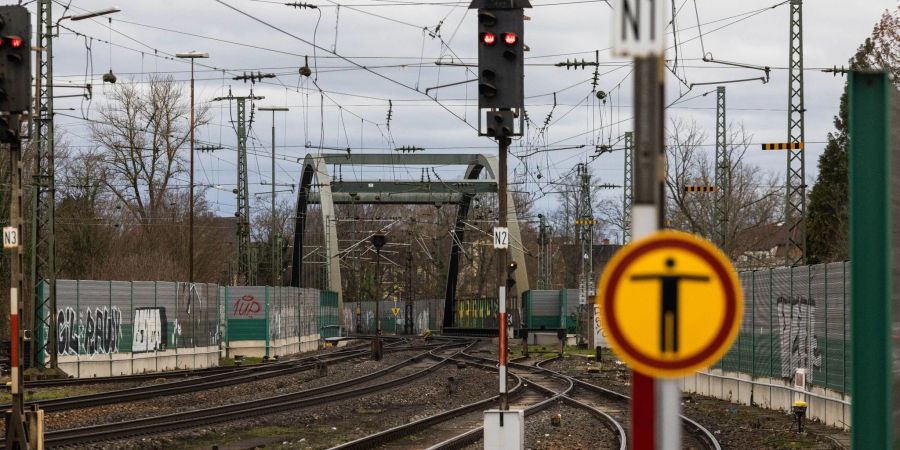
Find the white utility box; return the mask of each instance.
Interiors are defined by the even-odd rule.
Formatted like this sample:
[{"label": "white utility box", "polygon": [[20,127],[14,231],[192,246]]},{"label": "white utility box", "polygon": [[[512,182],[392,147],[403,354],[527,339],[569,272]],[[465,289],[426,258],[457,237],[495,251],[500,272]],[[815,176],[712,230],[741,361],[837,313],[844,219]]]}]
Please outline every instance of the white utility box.
[{"label": "white utility box", "polygon": [[524,411],[520,410],[508,410],[504,411],[493,409],[484,412],[484,450],[524,450],[525,435],[524,428],[525,420]]}]

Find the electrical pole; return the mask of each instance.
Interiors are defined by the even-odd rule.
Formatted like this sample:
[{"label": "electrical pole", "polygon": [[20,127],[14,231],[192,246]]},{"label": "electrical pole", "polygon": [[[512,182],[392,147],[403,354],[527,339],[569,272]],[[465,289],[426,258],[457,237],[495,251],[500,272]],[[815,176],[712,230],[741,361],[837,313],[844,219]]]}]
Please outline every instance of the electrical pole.
[{"label": "electrical pole", "polygon": [[549,260],[550,256],[548,251],[549,237],[549,228],[545,222],[545,217],[541,214],[539,214],[539,228],[538,271],[538,289],[550,289],[550,271]]},{"label": "electrical pole", "polygon": [[623,197],[623,245],[631,241],[632,231],[632,220],[633,190],[633,178],[634,174],[633,167],[634,145],[634,139],[633,132],[626,132],[624,138],[625,145],[624,164]]},{"label": "electrical pole", "polygon": [[587,335],[586,316],[588,298],[593,298],[594,292],[594,281],[592,277],[592,260],[593,238],[592,229],[595,221],[593,217],[591,195],[591,177],[586,164],[580,163],[577,168],[580,181],[580,188],[578,214],[576,221],[580,263],[579,290],[578,339],[579,345],[585,344]]},{"label": "electrical pole", "polygon": [[195,74],[194,69],[195,59],[200,58],[209,58],[208,53],[192,51],[191,52],[177,53],[175,57],[186,59],[190,59],[191,69],[190,94],[190,133],[189,196],[189,214],[188,275],[188,282],[192,287],[194,282],[194,242],[195,194],[194,196],[195,183],[194,179],[195,173],[194,167],[195,157],[195,131],[196,127],[195,112]]},{"label": "electrical pole", "polygon": [[730,192],[731,174],[730,159],[727,152],[727,135],[725,86],[717,86],[716,117],[715,166],[715,215],[716,225],[714,231],[716,243],[726,255],[731,255],[728,246],[728,201],[727,196]]},{"label": "electrical pole", "polygon": [[237,138],[238,165],[237,170],[237,188],[233,191],[237,197],[237,210],[235,214],[237,218],[237,231],[238,283],[244,285],[252,285],[256,282],[252,268],[250,229],[250,214],[248,176],[247,153],[246,143],[247,135],[245,115],[247,99],[252,101],[264,99],[264,97],[251,94],[247,96],[234,96],[229,89],[229,96],[213,98],[213,101],[230,100],[235,100],[237,107],[237,124],[236,128]]},{"label": "electrical pole", "polygon": [[[30,326],[34,336],[29,357],[32,367],[57,369],[56,306],[55,234],[54,128],[52,49],[53,22],[52,17],[52,0],[37,0],[36,40],[38,49],[35,70],[35,110],[33,116],[35,124],[32,140],[34,147],[33,187],[32,192],[31,271],[33,307]],[[24,289],[18,293],[24,297]]]},{"label": "electrical pole", "polygon": [[408,276],[407,293],[404,318],[404,333],[409,335],[416,333],[413,324],[413,295],[414,291],[413,282],[413,248],[410,244],[407,257],[407,272]]},{"label": "electrical pole", "polygon": [[260,111],[272,111],[272,125],[271,130],[272,134],[271,177],[271,208],[270,231],[269,236],[271,247],[271,283],[275,286],[280,286],[280,247],[278,247],[278,243],[280,236],[276,231],[276,170],[275,159],[276,155],[275,144],[275,113],[279,111],[286,112],[290,108],[282,107],[259,107]]},{"label": "electrical pole", "polygon": [[381,326],[380,306],[382,294],[382,276],[380,268],[380,252],[386,241],[385,235],[381,234],[376,234],[372,237],[371,242],[376,251],[376,277],[375,302],[375,338],[373,341],[373,359],[379,361],[383,358],[383,349],[381,337],[382,333]]},{"label": "electrical pole", "polygon": [[[789,266],[803,264],[806,259],[806,244],[805,209],[806,205],[805,188],[805,151],[802,144],[799,148],[787,147],[787,162],[785,224],[787,228],[785,254],[785,263]],[[802,0],[790,0],[790,32],[788,74],[789,82],[788,89],[788,143],[805,144],[804,123],[803,50],[802,15]]]}]

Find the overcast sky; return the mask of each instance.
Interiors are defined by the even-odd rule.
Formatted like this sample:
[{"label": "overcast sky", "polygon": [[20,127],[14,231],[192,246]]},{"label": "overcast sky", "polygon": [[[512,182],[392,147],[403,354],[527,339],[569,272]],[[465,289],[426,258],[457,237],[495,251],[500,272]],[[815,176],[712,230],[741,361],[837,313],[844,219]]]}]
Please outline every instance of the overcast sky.
[{"label": "overcast sky", "polygon": [[[356,152],[392,152],[395,146],[419,146],[430,152],[496,152],[496,144],[475,134],[477,96],[474,82],[430,92],[440,103],[425,95],[426,88],[474,78],[474,69],[434,63],[474,63],[477,52],[476,19],[467,2],[388,0],[324,0],[310,0],[318,9],[294,8],[272,0],[131,0],[117,4],[104,0],[73,0],[67,16],[118,5],[123,11],[107,18],[61,22],[65,27],[54,42],[55,86],[94,84],[94,100],[57,99],[57,123],[77,149],[91,144],[85,118],[96,118],[96,108],[105,101],[102,74],[111,69],[121,81],[143,81],[155,73],[170,73],[188,88],[190,65],[172,57],[177,52],[196,50],[211,54],[196,65],[197,102],[210,103],[214,120],[197,135],[203,143],[221,144],[226,149],[199,155],[198,183],[213,186],[207,195],[219,215],[232,215],[236,201],[232,192],[236,177],[235,133],[232,127],[233,104],[210,101],[218,95],[247,95],[252,85],[231,79],[247,71],[275,73],[278,78],[253,86],[254,94],[267,97],[256,105],[287,105],[292,111],[276,115],[277,184],[296,184],[300,167],[295,161],[320,146],[352,149]],[[546,192],[578,163],[587,160],[596,144],[618,144],[623,133],[632,129],[630,60],[612,57],[608,51],[611,8],[605,2],[586,0],[532,0],[534,8],[527,11],[526,109],[533,124],[528,138],[514,143],[511,170],[519,177],[528,169],[527,183],[514,188]],[[727,84],[727,118],[730,123],[744,126],[756,142],[785,142],[787,133],[787,79],[789,5],[779,1],[675,0],[679,71],[688,83],[716,82],[761,76],[763,72],[701,62],[704,51],[716,59],[773,67],[770,81]],[[807,173],[810,184],[815,178],[817,161],[838,106],[844,79],[818,70],[846,64],[885,9],[897,7],[895,0],[808,0],[804,2],[804,34]],[[686,100],[668,109],[668,117],[697,122],[706,131],[709,154],[714,152],[715,95],[701,96],[716,85],[688,88],[669,73],[666,104],[683,95]],[[250,144],[250,193],[267,192],[270,179],[271,113],[256,112]],[[573,58],[593,61],[598,50],[600,63],[598,89],[609,93],[605,105],[591,96],[593,69],[566,70],[552,65]],[[621,151],[592,160],[593,171],[605,183],[622,184]],[[371,168],[365,173],[347,167],[343,171],[344,178],[420,178],[418,168]],[[785,153],[754,151],[750,161],[780,174],[785,170]],[[298,76],[307,55],[317,81]],[[553,208],[552,194],[539,199],[538,210]],[[62,17],[67,0],[54,3],[54,18]],[[621,198],[621,189],[602,191],[601,196]],[[79,93],[77,89],[57,89],[56,95]],[[549,125],[539,137],[536,128],[542,128],[552,110]],[[454,176],[447,167],[440,171],[442,177]],[[552,149],[524,158],[537,149]],[[389,99],[393,105],[388,128]],[[583,149],[559,149],[583,144]],[[282,200],[295,196],[285,191]]]}]

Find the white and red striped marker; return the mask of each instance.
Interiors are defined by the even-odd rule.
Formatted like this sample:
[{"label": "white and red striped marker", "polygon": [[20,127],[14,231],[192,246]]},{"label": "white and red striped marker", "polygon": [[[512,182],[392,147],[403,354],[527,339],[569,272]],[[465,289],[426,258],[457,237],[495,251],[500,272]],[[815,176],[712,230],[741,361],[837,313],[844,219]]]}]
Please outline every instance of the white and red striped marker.
[{"label": "white and red striped marker", "polygon": [[499,328],[499,389],[501,400],[501,409],[509,409],[505,401],[507,390],[507,337],[506,286],[499,286],[499,296],[498,294],[499,304],[498,324]]},{"label": "white and red striped marker", "polygon": [[18,302],[18,289],[15,287],[10,287],[10,331],[11,335],[10,348],[11,391],[12,395],[20,394],[20,388],[19,384],[20,380],[19,373],[20,369],[19,364],[19,325]]}]

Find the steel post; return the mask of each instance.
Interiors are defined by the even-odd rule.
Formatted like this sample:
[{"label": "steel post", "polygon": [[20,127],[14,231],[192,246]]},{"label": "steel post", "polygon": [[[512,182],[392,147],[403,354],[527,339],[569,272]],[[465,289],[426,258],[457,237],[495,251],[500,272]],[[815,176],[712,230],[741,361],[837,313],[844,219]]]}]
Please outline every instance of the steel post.
[{"label": "steel post", "polygon": [[[660,56],[636,57],[634,63],[635,74],[634,95],[635,102],[634,201],[632,212],[633,237],[637,240],[661,229],[664,218],[665,160],[664,135],[664,63]],[[663,382],[661,388],[657,391],[656,386],[660,381],[632,370],[632,441],[634,449],[670,449],[665,444],[673,441],[680,444],[680,426],[672,426],[667,421],[678,420],[680,403],[671,399],[673,391],[677,392],[678,386]],[[659,435],[660,430],[674,435]]]}]

